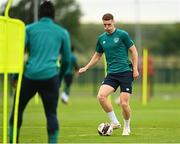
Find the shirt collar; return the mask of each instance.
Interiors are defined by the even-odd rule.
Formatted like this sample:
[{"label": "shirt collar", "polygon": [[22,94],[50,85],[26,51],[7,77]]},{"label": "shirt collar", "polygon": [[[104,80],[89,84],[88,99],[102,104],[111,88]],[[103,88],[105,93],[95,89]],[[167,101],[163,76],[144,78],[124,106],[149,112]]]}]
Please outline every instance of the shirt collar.
[{"label": "shirt collar", "polygon": [[116,31],[117,30],[116,27],[112,33],[107,33],[106,31],[106,33],[108,36],[113,35]]},{"label": "shirt collar", "polygon": [[46,17],[43,17],[39,20],[41,21],[52,22],[54,21],[50,18]]}]

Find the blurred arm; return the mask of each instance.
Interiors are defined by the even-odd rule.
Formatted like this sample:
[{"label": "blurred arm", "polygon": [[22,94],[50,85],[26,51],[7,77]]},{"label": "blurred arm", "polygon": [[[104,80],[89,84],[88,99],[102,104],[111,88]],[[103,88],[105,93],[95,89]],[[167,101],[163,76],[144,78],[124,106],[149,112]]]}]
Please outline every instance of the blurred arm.
[{"label": "blurred arm", "polygon": [[60,82],[61,84],[61,81],[70,63],[71,48],[71,46],[70,37],[68,32],[67,31],[64,39],[63,44],[61,48],[61,63],[59,76]]}]

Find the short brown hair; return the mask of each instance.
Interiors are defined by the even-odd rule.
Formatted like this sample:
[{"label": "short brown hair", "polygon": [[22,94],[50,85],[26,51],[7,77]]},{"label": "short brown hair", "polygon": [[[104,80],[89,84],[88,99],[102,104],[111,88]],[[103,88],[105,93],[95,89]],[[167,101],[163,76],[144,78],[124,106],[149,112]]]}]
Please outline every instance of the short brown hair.
[{"label": "short brown hair", "polygon": [[106,20],[104,21],[109,20],[113,20],[113,15],[109,13],[107,13],[103,15],[102,20]]}]

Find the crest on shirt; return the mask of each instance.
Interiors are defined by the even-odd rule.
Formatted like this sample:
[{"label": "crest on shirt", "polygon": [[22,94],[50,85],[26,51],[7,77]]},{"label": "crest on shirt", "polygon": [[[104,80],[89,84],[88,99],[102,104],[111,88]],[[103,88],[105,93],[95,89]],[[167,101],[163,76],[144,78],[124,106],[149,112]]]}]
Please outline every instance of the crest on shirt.
[{"label": "crest on shirt", "polygon": [[119,42],[119,38],[117,37],[115,37],[114,40],[115,43],[118,43]]},{"label": "crest on shirt", "polygon": [[105,42],[107,41],[103,41],[103,44],[107,43]]}]

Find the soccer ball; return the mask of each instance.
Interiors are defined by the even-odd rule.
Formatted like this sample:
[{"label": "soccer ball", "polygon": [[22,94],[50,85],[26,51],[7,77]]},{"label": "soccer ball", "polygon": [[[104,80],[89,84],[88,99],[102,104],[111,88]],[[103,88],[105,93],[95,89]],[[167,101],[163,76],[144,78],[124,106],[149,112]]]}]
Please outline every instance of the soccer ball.
[{"label": "soccer ball", "polygon": [[98,128],[98,132],[100,136],[108,136],[112,135],[113,131],[113,130],[112,126],[108,123],[102,123],[100,124],[99,124]]}]

